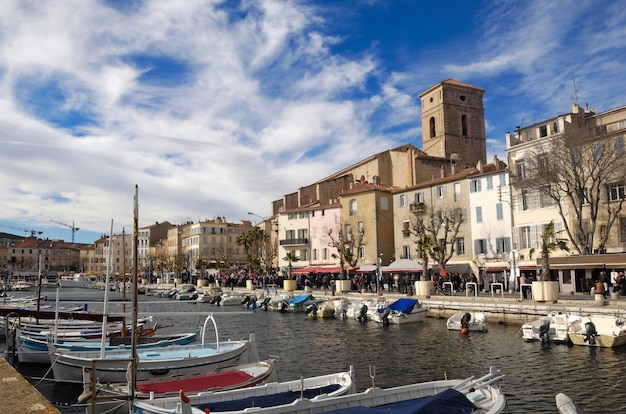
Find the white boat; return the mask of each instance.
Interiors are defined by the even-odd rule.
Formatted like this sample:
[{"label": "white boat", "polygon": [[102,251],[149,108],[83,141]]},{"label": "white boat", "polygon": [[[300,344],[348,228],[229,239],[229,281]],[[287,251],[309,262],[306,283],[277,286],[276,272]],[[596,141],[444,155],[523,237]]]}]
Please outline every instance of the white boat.
[{"label": "white boat", "polygon": [[388,304],[386,298],[380,296],[375,298],[367,298],[359,302],[355,301],[351,302],[346,311],[346,317],[349,319],[355,319],[361,322],[365,322],[371,319],[374,313],[378,309],[385,308]]},{"label": "white boat", "polygon": [[98,280],[97,276],[87,276],[82,273],[71,274],[73,275],[62,276],[60,280],[60,286],[63,288],[85,288],[89,285],[94,285]]},{"label": "white boat", "polygon": [[305,310],[308,317],[313,318],[333,318],[346,319],[348,307],[350,306],[350,301],[344,298],[339,298],[335,299],[327,300],[318,305],[316,302],[309,304]]},{"label": "white boat", "polygon": [[446,325],[448,330],[456,330],[461,331],[465,328],[469,331],[488,332],[486,315],[482,312],[476,311],[464,310],[455,313],[448,319]]},{"label": "white boat", "polygon": [[[291,402],[278,405],[263,407],[256,405],[252,407],[251,399],[245,408],[219,410],[223,414],[241,414],[245,413],[266,414],[304,414],[329,412],[336,413],[370,413],[393,412],[403,413],[440,412],[471,412],[477,414],[498,414],[506,411],[506,400],[498,385],[504,375],[493,366],[487,375],[477,379],[470,377],[465,379],[432,381],[384,389],[378,388],[368,388],[365,392],[335,396],[327,396],[311,398],[297,396]],[[135,403],[136,412],[148,414],[204,414],[203,407],[195,405],[192,398],[187,398],[182,392],[180,397],[165,404],[148,400]]]},{"label": "white boat", "polygon": [[275,382],[249,388],[220,392],[203,392],[191,395],[184,395],[185,404],[181,404],[181,397],[152,398],[145,400],[135,400],[133,404],[134,412],[140,412],[144,414],[202,413],[209,412],[237,412],[253,406],[250,410],[255,412],[262,407],[274,406],[281,403],[290,403],[300,398],[310,398],[312,402],[355,393],[354,371],[351,366],[350,371],[277,383]]},{"label": "white boat", "polygon": [[555,396],[556,405],[558,409],[560,414],[583,414],[583,412],[576,404],[573,400],[563,393],[560,393]]},{"label": "white boat", "polygon": [[569,330],[573,323],[580,320],[580,315],[570,314],[564,306],[550,307],[547,315],[530,322],[524,323],[521,328],[522,332],[522,338],[527,341],[534,341],[562,343],[567,343]]},{"label": "white boat", "polygon": [[386,325],[391,324],[405,324],[418,322],[424,320],[428,311],[428,309],[422,307],[418,300],[413,298],[401,298],[383,308],[376,309],[372,314],[371,312],[372,320]]},{"label": "white boat", "polygon": [[595,315],[583,316],[571,326],[568,335],[570,341],[575,345],[580,345],[611,348],[626,345],[626,326],[624,316],[618,315],[605,315]]},{"label": "white boat", "polygon": [[[212,315],[209,315],[202,332],[205,332],[208,320],[212,320],[215,327],[216,343],[205,343],[203,334],[202,342],[197,344],[166,346],[137,351],[138,360],[136,378],[138,380],[168,375],[181,375],[213,370],[228,366],[253,362],[259,360],[256,348],[255,336],[251,333],[248,340],[230,341],[219,341],[217,330]],[[129,363],[132,358],[132,349],[119,349],[107,351],[70,351],[56,348],[53,344],[48,343],[50,358],[55,381],[83,383],[83,369],[92,369],[92,362],[96,362],[96,376],[102,382],[125,382]]]},{"label": "white boat", "polygon": [[12,285],[11,284],[10,289],[16,291],[28,291],[34,286],[30,283],[25,281],[18,281]]}]

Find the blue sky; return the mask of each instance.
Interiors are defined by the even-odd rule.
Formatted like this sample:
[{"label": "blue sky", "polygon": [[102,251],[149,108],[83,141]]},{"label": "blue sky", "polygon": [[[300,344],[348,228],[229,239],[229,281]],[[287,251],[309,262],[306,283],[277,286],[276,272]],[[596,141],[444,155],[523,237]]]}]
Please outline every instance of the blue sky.
[{"label": "blue sky", "polygon": [[495,154],[505,157],[505,132],[570,111],[573,100],[600,111],[626,105],[626,10],[621,2],[607,1],[362,1],[186,1],[7,0],[0,2],[0,192],[0,232],[22,233],[11,228],[42,231],[42,237],[71,240],[71,230],[52,221],[76,225],[76,241],[91,242],[109,231],[111,219],[116,233],[132,228],[134,185],[139,185],[139,226],[165,221],[177,223],[223,217],[232,222],[270,215],[270,202],[378,152],[409,143],[421,148],[420,93],[445,79],[455,79],[486,89],[484,101],[488,141],[488,160]]}]

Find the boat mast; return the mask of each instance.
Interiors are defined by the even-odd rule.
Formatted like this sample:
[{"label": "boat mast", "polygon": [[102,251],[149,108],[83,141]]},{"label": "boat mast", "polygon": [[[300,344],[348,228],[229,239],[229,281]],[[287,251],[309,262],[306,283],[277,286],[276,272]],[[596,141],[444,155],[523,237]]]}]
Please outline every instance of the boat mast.
[{"label": "boat mast", "polygon": [[100,356],[101,360],[105,358],[106,343],[107,331],[108,319],[107,321],[108,309],[108,297],[110,280],[111,268],[112,252],[113,248],[112,244],[113,224],[113,218],[111,224],[108,247],[107,260],[107,267],[105,280],[104,303],[102,322],[101,347]]},{"label": "boat mast", "polygon": [[138,298],[137,285],[138,253],[138,185],[135,186],[134,205],[133,240],[133,257],[132,280],[132,342],[131,340],[133,365],[131,376],[131,385],[130,389],[134,394],[136,387],[136,375],[138,362],[137,349],[138,335],[137,331],[138,315]]}]

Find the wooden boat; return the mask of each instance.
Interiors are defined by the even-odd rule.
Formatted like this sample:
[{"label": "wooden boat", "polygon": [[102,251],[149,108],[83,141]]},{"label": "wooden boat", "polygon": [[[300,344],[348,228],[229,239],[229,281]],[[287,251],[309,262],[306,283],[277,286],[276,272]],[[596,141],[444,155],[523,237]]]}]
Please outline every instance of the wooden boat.
[{"label": "wooden boat", "polygon": [[564,306],[550,307],[547,315],[522,325],[522,338],[527,341],[540,341],[544,342],[551,341],[557,343],[567,343],[569,329],[575,321],[579,321],[581,316],[570,314]]},{"label": "wooden boat", "polygon": [[[256,348],[255,334],[250,334],[249,340],[230,341],[220,341],[213,316],[209,315],[201,332],[205,333],[208,320],[212,320],[215,328],[216,342],[206,344],[202,333],[202,343],[196,344],[158,347],[142,350],[135,350],[138,357],[136,379],[139,380],[157,377],[196,373],[202,371],[209,371],[228,366],[253,362],[259,360]],[[125,382],[128,366],[133,353],[133,349],[120,349],[105,351],[103,358],[101,351],[71,351],[57,348],[50,342],[48,345],[55,381],[62,382],[83,382],[83,370],[92,368],[94,361],[96,365],[96,376],[102,382]]]},{"label": "wooden boat", "polygon": [[203,392],[196,394],[183,396],[186,401],[182,406],[180,396],[163,398],[152,398],[145,400],[134,400],[133,405],[135,412],[141,412],[147,414],[206,412],[239,411],[254,406],[254,411],[266,407],[290,403],[299,398],[310,398],[314,400],[322,400],[328,398],[341,396],[357,392],[354,380],[354,371],[352,366],[349,371],[279,383],[275,382],[249,388],[220,392]]},{"label": "wooden boat", "polygon": [[[44,339],[40,339],[22,335],[18,335],[18,341],[17,354],[19,363],[50,364],[50,358],[48,346],[48,342],[52,342],[56,349],[64,349],[70,351],[87,351],[100,352],[102,344],[101,341],[87,340],[63,340],[53,341],[51,337]],[[198,336],[198,332],[173,335],[166,335],[162,336],[153,334],[157,328],[155,327],[138,331],[138,349],[146,349],[158,347],[177,345],[186,345],[197,341]],[[105,342],[106,349],[108,351],[127,348],[130,344],[130,337],[109,336]]]},{"label": "wooden boat", "polygon": [[575,345],[580,345],[611,348],[626,345],[626,326],[624,317],[617,315],[590,315],[582,317],[571,326],[568,335],[570,341]]},{"label": "wooden boat", "polygon": [[570,397],[562,393],[560,393],[555,396],[556,405],[558,409],[560,414],[583,414],[583,412]]},{"label": "wooden boat", "polygon": [[372,314],[372,320],[386,325],[391,324],[407,324],[422,321],[425,319],[428,309],[421,307],[421,305],[417,299],[409,298],[401,298],[382,308],[378,308]]},{"label": "wooden boat", "polygon": [[[257,386],[275,380],[276,374],[276,359],[268,359],[268,360],[219,369],[212,372],[137,381],[134,399],[160,398],[179,395],[180,390],[187,394],[194,394],[202,392],[220,392]],[[114,412],[120,414],[121,411],[126,411],[128,404],[123,405],[129,389],[129,383],[111,384],[105,384],[97,383],[96,388],[92,390],[90,385],[94,382],[89,371],[85,371],[84,378],[84,391],[78,399],[79,404],[94,398],[94,393],[98,396],[95,400],[96,404],[87,405],[89,413],[99,413]],[[118,395],[120,399],[113,399]]]},{"label": "wooden boat", "polygon": [[187,397],[184,393],[166,403],[158,399],[152,400],[136,401],[134,407],[139,412],[154,414],[189,414],[202,413],[205,407],[209,408],[209,412],[220,412],[224,414],[240,414],[252,412],[256,414],[274,414],[347,413],[355,414],[391,412],[403,413],[460,412],[471,412],[477,414],[498,414],[506,411],[506,398],[497,385],[504,375],[493,366],[487,375],[477,379],[470,377],[465,379],[433,381],[384,389],[378,388],[370,388],[363,392],[336,396],[319,396],[311,398],[298,395],[292,401],[275,405],[262,406],[257,404],[258,398],[254,398],[254,408],[250,399],[242,409],[243,404],[229,408],[213,410],[209,406],[197,405],[192,397]]},{"label": "wooden boat", "polygon": [[448,319],[446,325],[448,330],[456,330],[461,331],[465,328],[469,331],[488,332],[486,315],[482,312],[476,311],[464,311],[466,310],[457,312]]}]

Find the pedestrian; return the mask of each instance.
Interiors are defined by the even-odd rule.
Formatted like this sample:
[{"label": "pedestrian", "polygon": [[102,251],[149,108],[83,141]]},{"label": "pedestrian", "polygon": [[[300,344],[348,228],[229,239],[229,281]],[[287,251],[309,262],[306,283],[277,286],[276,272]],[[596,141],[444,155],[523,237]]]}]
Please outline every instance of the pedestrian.
[{"label": "pedestrian", "polygon": [[595,283],[595,294],[602,294],[604,299],[606,299],[606,292],[604,287],[604,283],[600,280],[598,278]]},{"label": "pedestrian", "polygon": [[523,299],[527,299],[528,293],[528,286],[524,286],[529,284],[530,282],[526,274],[527,273],[522,273],[521,277],[520,278],[520,287],[522,294]]}]

